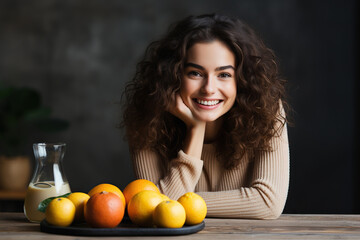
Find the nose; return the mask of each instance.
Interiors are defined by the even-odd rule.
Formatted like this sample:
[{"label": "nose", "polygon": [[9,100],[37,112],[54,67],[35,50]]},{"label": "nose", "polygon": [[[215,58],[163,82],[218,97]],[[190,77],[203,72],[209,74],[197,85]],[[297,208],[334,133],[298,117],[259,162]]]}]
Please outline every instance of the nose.
[{"label": "nose", "polygon": [[203,79],[203,84],[201,89],[202,93],[210,95],[215,93],[216,89],[216,82],[215,78],[211,77],[212,76],[207,76],[207,77]]}]

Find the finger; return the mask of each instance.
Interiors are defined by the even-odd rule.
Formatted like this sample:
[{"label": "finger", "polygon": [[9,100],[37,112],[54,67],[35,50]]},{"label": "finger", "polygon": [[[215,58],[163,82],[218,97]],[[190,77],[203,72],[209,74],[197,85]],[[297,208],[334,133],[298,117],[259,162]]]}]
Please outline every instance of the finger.
[{"label": "finger", "polygon": [[172,105],[172,109],[171,107],[170,112],[174,115],[179,117],[180,116],[182,111],[183,111],[183,106],[184,104],[179,94],[176,94],[174,103]]},{"label": "finger", "polygon": [[190,109],[185,103],[180,95],[181,94],[177,94],[176,99],[176,110],[180,113],[187,115],[191,113],[191,110]]}]

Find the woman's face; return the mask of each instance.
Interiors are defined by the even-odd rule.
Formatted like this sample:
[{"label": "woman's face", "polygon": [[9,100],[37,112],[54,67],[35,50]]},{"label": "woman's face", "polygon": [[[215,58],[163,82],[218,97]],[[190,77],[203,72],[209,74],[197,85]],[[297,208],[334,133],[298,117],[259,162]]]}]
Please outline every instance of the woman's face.
[{"label": "woman's face", "polygon": [[235,102],[236,94],[235,61],[235,57],[233,53],[223,42],[216,40],[211,42],[197,43],[188,49],[184,70],[180,92],[183,101],[189,108],[195,117],[199,120],[209,122],[215,121],[229,111]]}]

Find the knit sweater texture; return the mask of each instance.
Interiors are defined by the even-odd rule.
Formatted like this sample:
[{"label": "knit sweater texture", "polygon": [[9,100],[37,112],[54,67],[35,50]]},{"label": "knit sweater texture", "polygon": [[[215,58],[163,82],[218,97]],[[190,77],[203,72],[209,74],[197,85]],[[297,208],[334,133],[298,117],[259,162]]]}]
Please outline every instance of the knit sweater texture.
[{"label": "knit sweater texture", "polygon": [[287,132],[287,128],[285,124],[279,136],[274,136],[271,140],[272,151],[263,152],[253,159],[249,159],[246,154],[241,160],[238,166],[229,170],[224,169],[217,158],[216,150],[214,144],[204,144],[201,159],[195,158],[186,154],[180,149],[177,158],[170,160],[170,168],[165,167],[155,152],[148,150],[144,150],[132,153],[134,171],[137,178],[147,179],[157,184],[161,192],[173,199],[177,199],[186,192],[195,192],[204,198],[208,209],[207,217],[240,218],[267,219],[274,219],[280,216],[284,208],[287,196],[289,183],[289,149]]}]

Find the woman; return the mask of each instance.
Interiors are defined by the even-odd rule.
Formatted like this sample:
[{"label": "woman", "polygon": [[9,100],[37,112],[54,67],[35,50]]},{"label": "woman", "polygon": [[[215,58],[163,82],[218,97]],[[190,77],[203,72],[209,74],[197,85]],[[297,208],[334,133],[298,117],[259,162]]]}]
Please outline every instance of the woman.
[{"label": "woman", "polygon": [[283,211],[287,195],[289,179],[289,153],[284,105],[286,106],[284,85],[285,81],[279,77],[274,55],[255,34],[253,30],[239,20],[217,15],[203,15],[195,17],[191,16],[173,26],[164,38],[150,44],[143,59],[138,65],[134,80],[127,85],[125,92],[126,99],[123,124],[126,130],[136,177],[150,180],[157,184],[160,190],[171,198],[176,199],[187,192],[194,191],[203,197],[207,204],[209,217],[221,217],[271,219],[277,218]]}]

